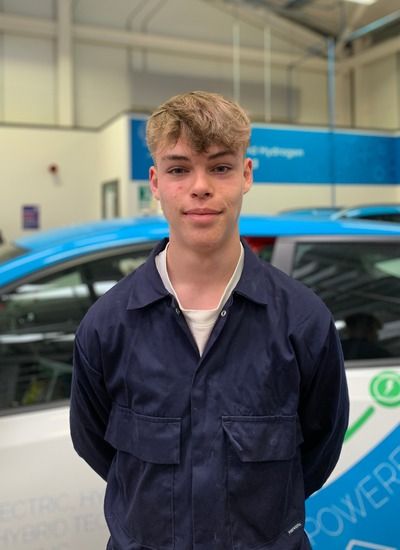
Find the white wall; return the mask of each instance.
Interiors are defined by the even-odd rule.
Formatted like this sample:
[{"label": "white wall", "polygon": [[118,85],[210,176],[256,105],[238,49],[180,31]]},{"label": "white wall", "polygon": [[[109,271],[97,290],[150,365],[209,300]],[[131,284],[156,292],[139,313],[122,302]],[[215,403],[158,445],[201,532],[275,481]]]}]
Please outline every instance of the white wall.
[{"label": "white wall", "polygon": [[300,91],[300,96],[299,113],[295,122],[301,124],[319,124],[327,125],[329,120],[328,115],[328,88],[327,75],[324,73],[302,70],[298,75],[296,80],[297,86]]},{"label": "white wall", "polygon": [[392,130],[398,129],[400,126],[399,98],[400,94],[399,79],[399,69],[397,59],[397,55],[393,54],[377,61],[364,65],[355,71],[355,77],[355,123],[357,127],[374,128],[384,128]]},{"label": "white wall", "polygon": [[400,203],[400,185],[384,185],[374,186],[370,185],[366,186],[358,185],[344,185],[342,186],[337,186],[336,197],[337,195],[337,204],[341,204],[349,206],[364,204],[383,203]]},{"label": "white wall", "polygon": [[352,109],[353,107],[352,90],[353,75],[349,72],[338,72],[335,77],[335,93],[336,97],[335,114],[335,125],[343,127],[350,127],[354,126],[354,122],[352,119]]},{"label": "white wall", "polygon": [[103,46],[77,43],[75,47],[75,119],[79,126],[95,128],[131,107],[130,88],[128,77],[128,55],[126,50],[122,48],[115,48]]},{"label": "white wall", "polygon": [[56,105],[55,101],[56,87],[54,68],[55,58],[53,41],[44,39],[9,35],[4,35],[2,42],[2,55],[3,59],[2,68],[2,78],[3,84],[0,99],[2,104],[3,120],[7,122],[19,123],[54,124],[56,120]]},{"label": "white wall", "polygon": [[253,186],[250,192],[246,195],[243,205],[243,212],[255,214],[273,214],[281,210],[292,208],[333,206],[348,207],[364,204],[381,203],[393,203],[400,202],[400,185],[381,185],[377,186],[367,185],[337,185],[333,190],[330,185],[274,185],[258,184]]},{"label": "white wall", "polygon": [[282,210],[296,207],[329,206],[331,203],[330,187],[326,185],[315,185],[255,184],[245,198],[243,205],[243,212],[249,214],[273,214]]},{"label": "white wall", "polygon": [[[23,231],[21,217],[21,205],[36,205],[40,207],[41,228],[45,229],[79,222],[98,217],[100,204],[97,188],[96,168],[98,163],[97,135],[93,132],[30,128],[0,127],[0,149],[1,153],[0,176],[1,201],[0,206],[0,228],[6,240],[34,231]],[[49,174],[48,167],[55,162],[59,168],[58,175]]]},{"label": "white wall", "polygon": [[[33,234],[36,230],[24,230],[22,226],[22,205],[37,205],[40,210],[40,229],[47,229],[101,218],[101,187],[103,183],[117,180],[119,189],[120,215],[125,216],[137,213],[137,186],[130,181],[129,168],[129,117],[125,115],[118,118],[97,131],[47,128],[0,126],[0,149],[1,153],[0,174],[0,228],[6,240],[11,240],[22,235]],[[58,165],[58,173],[54,175],[48,171],[51,164]]]},{"label": "white wall", "polygon": [[[131,203],[128,207],[128,195],[131,190],[131,184],[129,180],[129,131],[128,124],[129,118],[126,116],[121,116],[105,127],[98,132],[97,143],[98,156],[96,162],[96,171],[98,195],[101,196],[101,184],[105,182],[118,180],[119,192],[120,216],[126,216],[136,212],[136,203]],[[96,215],[100,215],[100,211]]]}]

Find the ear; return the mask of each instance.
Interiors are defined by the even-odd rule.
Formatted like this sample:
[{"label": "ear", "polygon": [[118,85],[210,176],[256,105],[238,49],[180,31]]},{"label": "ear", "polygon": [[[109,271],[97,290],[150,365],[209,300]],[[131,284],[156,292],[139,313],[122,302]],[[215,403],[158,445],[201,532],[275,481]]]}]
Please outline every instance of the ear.
[{"label": "ear", "polygon": [[151,166],[149,170],[149,175],[150,187],[153,197],[157,200],[159,200],[158,178],[157,174],[157,170],[155,166]]},{"label": "ear", "polygon": [[245,158],[244,161],[244,183],[243,190],[244,194],[248,192],[250,189],[252,185],[253,181],[253,166],[252,159],[250,158]]}]

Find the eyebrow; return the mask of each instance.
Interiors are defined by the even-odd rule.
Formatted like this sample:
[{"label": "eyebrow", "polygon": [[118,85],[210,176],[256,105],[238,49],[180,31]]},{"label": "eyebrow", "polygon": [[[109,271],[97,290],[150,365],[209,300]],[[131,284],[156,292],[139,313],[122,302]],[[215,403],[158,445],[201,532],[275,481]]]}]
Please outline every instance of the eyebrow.
[{"label": "eyebrow", "polygon": [[[161,158],[162,161],[190,161],[190,158],[185,155],[171,154],[170,155],[166,155]],[[234,154],[234,152],[230,150],[222,150],[207,156],[207,160],[214,160],[221,157]]]},{"label": "eyebrow", "polygon": [[187,161],[190,159],[186,156],[184,155],[180,155],[173,154],[169,155],[166,155],[162,157],[161,156],[161,161]]}]

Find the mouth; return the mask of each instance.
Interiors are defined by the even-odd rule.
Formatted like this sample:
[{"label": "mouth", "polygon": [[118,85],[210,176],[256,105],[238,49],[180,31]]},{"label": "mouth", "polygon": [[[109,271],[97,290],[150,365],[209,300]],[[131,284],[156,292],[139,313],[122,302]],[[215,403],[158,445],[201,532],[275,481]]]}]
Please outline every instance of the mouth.
[{"label": "mouth", "polygon": [[203,216],[207,217],[212,216],[216,216],[222,213],[222,211],[221,210],[217,210],[206,208],[193,208],[195,209],[191,209],[184,211],[184,215],[190,216],[194,216],[199,217]]}]

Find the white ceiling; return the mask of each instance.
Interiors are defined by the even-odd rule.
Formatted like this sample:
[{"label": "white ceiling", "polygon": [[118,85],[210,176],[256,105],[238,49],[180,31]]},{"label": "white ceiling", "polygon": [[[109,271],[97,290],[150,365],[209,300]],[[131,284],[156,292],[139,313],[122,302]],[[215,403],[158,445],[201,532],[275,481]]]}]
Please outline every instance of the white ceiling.
[{"label": "white ceiling", "polygon": [[260,17],[264,17],[271,12],[282,17],[300,24],[311,30],[324,35],[329,35],[337,38],[346,33],[362,27],[389,15],[397,12],[397,33],[400,34],[400,0],[376,0],[370,5],[358,3],[362,0],[311,0],[221,0],[221,2],[234,8],[240,7],[256,14]]}]

